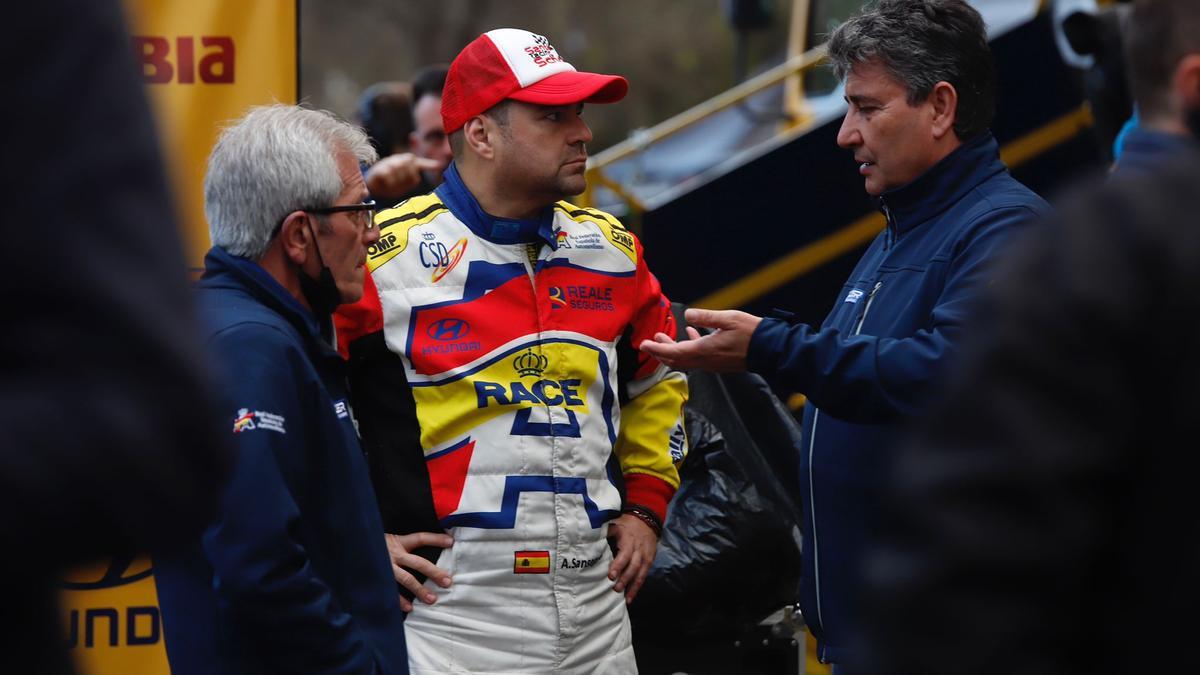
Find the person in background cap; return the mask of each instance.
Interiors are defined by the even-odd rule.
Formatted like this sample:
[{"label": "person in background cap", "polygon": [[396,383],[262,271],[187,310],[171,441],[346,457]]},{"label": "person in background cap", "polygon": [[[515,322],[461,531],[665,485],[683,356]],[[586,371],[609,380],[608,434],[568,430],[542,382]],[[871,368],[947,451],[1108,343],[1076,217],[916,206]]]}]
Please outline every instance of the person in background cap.
[{"label": "person in background cap", "polygon": [[516,29],[495,29],[476,38],[451,63],[442,96],[442,119],[455,154],[439,189],[378,214],[381,238],[367,256],[379,303],[374,327],[341,337],[348,342],[355,404],[387,532],[399,534],[446,528],[454,537],[453,549],[417,551],[439,565],[405,623],[413,673],[636,673],[625,604],[635,598],[652,563],[668,502],[678,486],[676,466],[688,449],[681,416],[687,393],[686,377],[631,347],[659,332],[676,332],[669,303],[647,267],[640,242],[609,214],[560,200],[583,192],[590,130],[581,117],[585,103],[616,102],[628,92],[623,77],[575,71],[543,36]]}]

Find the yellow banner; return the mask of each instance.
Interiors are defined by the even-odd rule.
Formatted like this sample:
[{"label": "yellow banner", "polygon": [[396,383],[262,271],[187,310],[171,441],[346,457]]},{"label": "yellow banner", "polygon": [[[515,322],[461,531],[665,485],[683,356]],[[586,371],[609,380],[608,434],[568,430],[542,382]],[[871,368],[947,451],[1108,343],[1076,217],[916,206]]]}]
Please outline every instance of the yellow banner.
[{"label": "yellow banner", "polygon": [[[170,174],[189,267],[201,268],[203,255],[210,245],[203,209],[203,178],[207,158],[222,124],[243,114],[249,106],[278,102],[296,103],[298,92],[298,0],[125,0],[132,50],[156,117],[163,155]],[[115,560],[76,570],[65,580],[62,600],[67,641],[79,671],[85,675],[169,675],[164,636],[150,560],[142,558],[135,560]]]},{"label": "yellow banner", "polygon": [[150,561],[144,557],[134,560],[113,560],[76,570],[65,579],[62,601],[66,617],[65,636],[78,670],[84,675],[113,675],[135,673],[142,675],[167,675],[169,671],[164,644],[162,624]]},{"label": "yellow banner", "polygon": [[222,124],[242,115],[249,106],[275,102],[296,103],[298,95],[298,0],[125,0],[133,49],[154,110],[182,224],[188,266],[199,269],[210,242],[203,210],[203,179],[207,157]]}]

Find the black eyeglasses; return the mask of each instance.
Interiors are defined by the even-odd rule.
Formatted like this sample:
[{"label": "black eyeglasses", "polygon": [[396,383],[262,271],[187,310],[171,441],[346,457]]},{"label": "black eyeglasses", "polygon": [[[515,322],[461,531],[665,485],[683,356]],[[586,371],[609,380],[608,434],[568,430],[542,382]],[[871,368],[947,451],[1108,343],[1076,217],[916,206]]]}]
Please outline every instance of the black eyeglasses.
[{"label": "black eyeglasses", "polygon": [[318,208],[306,208],[301,210],[309,213],[321,215],[330,215],[335,213],[344,212],[350,213],[360,230],[370,230],[374,228],[374,217],[377,211],[377,204],[373,199],[359,204],[333,206]]},{"label": "black eyeglasses", "polygon": [[[314,208],[301,208],[296,210],[318,215],[330,215],[334,213],[345,212],[350,213],[352,221],[356,224],[360,231],[368,231],[374,229],[374,218],[377,211],[377,204],[373,199],[362,203],[356,204]],[[287,216],[280,220],[272,230],[271,238],[277,236]]]}]

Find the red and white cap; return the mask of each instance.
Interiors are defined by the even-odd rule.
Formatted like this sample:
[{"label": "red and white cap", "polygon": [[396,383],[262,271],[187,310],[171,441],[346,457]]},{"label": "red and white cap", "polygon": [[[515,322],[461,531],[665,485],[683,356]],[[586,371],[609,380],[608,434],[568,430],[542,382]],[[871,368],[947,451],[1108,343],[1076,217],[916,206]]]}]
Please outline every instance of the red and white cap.
[{"label": "red and white cap", "polygon": [[449,134],[459,129],[470,119],[506,99],[545,105],[565,105],[582,102],[609,103],[622,99],[627,94],[628,84],[623,77],[578,71],[560,57],[546,37],[523,30],[505,28],[487,31],[465,47],[451,63],[442,93],[442,114],[445,133]]}]

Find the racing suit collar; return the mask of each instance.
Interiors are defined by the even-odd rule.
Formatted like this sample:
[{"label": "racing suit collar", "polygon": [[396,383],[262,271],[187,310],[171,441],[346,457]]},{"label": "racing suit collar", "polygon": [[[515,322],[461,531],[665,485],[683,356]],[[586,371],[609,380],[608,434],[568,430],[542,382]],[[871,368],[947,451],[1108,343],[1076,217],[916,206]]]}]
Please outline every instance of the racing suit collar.
[{"label": "racing suit collar", "polygon": [[924,173],[909,183],[882,194],[878,200],[880,207],[889,218],[889,227],[893,227],[897,236],[931,219],[960,201],[965,195],[990,177],[1005,170],[999,156],[999,145],[990,132],[984,132],[977,137],[964,143]]},{"label": "racing suit collar", "polygon": [[556,249],[558,244],[552,228],[554,210],[552,205],[547,207],[535,218],[522,220],[497,217],[484,212],[463,182],[457,171],[455,163],[451,162],[444,171],[442,184],[434,191],[446,207],[476,235],[497,244],[520,244],[541,241]]}]

